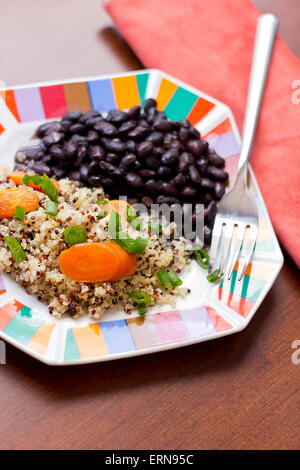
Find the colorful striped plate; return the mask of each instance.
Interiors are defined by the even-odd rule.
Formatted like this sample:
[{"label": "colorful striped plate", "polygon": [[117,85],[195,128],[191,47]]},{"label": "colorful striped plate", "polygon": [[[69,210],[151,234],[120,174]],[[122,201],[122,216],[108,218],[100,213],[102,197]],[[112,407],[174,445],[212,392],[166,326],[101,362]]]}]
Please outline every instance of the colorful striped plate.
[{"label": "colorful striped plate", "polygon": [[[249,172],[249,183],[259,208],[259,234],[253,259],[242,281],[237,280],[235,271],[231,281],[225,281],[218,286],[210,285],[198,265],[193,262],[191,271],[184,273],[182,282],[193,290],[187,298],[178,300],[176,311],[167,306],[152,309],[144,319],[133,314],[129,316],[120,311],[112,311],[105,314],[100,322],[92,322],[87,318],[76,320],[68,318],[56,321],[49,315],[46,306],[28,294],[5,274],[0,276],[0,337],[37,359],[51,365],[70,365],[110,360],[160,351],[200,342],[237,332],[245,328],[251,319],[272,285],[283,263],[283,258],[263,200],[250,167]],[[95,109],[103,113],[114,108],[127,109],[136,104],[143,104],[147,97],[156,97],[159,109],[163,110],[170,119],[179,120],[187,117],[201,132],[211,145],[226,161],[225,169],[229,172],[231,185],[235,178],[240,145],[240,138],[231,110],[222,103],[176,79],[158,70],[142,70],[142,71],[81,79],[26,85],[0,91],[0,138],[1,160],[12,167],[15,152],[22,143],[32,135],[38,125],[48,119],[58,118],[68,111]]]}]

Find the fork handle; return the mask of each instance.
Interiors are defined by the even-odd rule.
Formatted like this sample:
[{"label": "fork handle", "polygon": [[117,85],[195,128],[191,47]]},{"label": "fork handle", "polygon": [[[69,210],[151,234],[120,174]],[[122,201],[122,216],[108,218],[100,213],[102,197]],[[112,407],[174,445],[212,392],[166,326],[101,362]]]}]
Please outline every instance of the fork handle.
[{"label": "fork handle", "polygon": [[249,157],[256,128],[258,118],[267,75],[278,25],[278,19],[272,14],[263,14],[258,18],[256,33],[250,78],[249,82],[247,102],[244,118],[242,139],[242,143],[238,165],[238,173],[244,167]]}]

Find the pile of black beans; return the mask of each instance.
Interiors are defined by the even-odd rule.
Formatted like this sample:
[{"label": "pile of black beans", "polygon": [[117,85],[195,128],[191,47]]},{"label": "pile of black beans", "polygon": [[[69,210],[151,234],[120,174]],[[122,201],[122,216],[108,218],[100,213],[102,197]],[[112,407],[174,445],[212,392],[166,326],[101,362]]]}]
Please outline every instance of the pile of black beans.
[{"label": "pile of black beans", "polygon": [[110,110],[105,118],[99,112],[91,110],[83,114],[77,111],[71,111],[64,115],[60,121],[50,121],[37,128],[38,145],[22,149],[17,152],[15,162],[15,169],[32,169],[34,172],[58,179],[67,177],[93,187],[102,186],[111,198],[126,194],[130,203],[141,202],[148,207],[153,203],[205,203],[205,242],[209,243],[218,201],[224,194],[229,174],[223,170],[225,161],[211,149],[206,141],[202,140],[199,132],[186,118],[179,122],[167,119],[163,112],[157,109],[155,99],[147,99],[143,107],[135,106],[128,111]]}]

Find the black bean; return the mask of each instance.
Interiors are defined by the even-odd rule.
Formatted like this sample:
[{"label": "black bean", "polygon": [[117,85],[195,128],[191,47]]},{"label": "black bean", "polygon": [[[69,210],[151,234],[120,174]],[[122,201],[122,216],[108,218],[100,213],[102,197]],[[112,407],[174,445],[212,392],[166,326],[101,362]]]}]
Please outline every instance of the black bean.
[{"label": "black bean", "polygon": [[119,162],[120,158],[120,155],[110,152],[111,153],[107,153],[106,157],[106,161],[111,164],[115,165]]},{"label": "black bean", "polygon": [[215,193],[217,200],[220,200],[223,196],[225,192],[225,187],[224,183],[217,181],[215,184]]},{"label": "black bean", "polygon": [[137,146],[137,155],[142,158],[152,153],[153,147],[153,143],[148,141],[146,141],[139,143]]},{"label": "black bean", "polygon": [[190,134],[195,138],[200,140],[201,139],[201,135],[199,131],[194,127],[191,124],[190,129]]},{"label": "black bean", "polygon": [[99,164],[99,168],[104,171],[105,174],[110,177],[118,179],[122,177],[123,173],[122,169],[118,168],[113,165],[109,163],[104,161],[100,161]]},{"label": "black bean", "polygon": [[164,193],[168,196],[177,196],[179,192],[178,191],[177,189],[174,185],[164,182],[162,184],[162,189]]},{"label": "black bean", "polygon": [[209,150],[207,153],[207,156],[210,163],[215,166],[219,167],[223,167],[225,164],[225,159],[216,154],[217,153],[213,150]]},{"label": "black bean", "polygon": [[82,135],[78,134],[74,134],[71,136],[71,140],[74,142],[75,142],[80,145],[86,143],[87,141],[86,142],[86,137]]},{"label": "black bean", "polygon": [[99,135],[97,131],[92,129],[91,128],[88,132],[87,137],[87,142],[92,143],[94,143],[98,141],[99,139]]},{"label": "black bean", "polygon": [[155,107],[151,107],[147,113],[147,114],[146,118],[148,123],[151,124],[153,123],[156,118],[156,113],[157,115]]},{"label": "black bean", "polygon": [[198,190],[191,186],[185,186],[181,192],[181,196],[184,198],[188,198],[188,199],[196,197]]},{"label": "black bean", "polygon": [[[139,175],[144,179],[152,179],[156,177],[156,172],[152,170],[148,169],[143,169],[139,171]],[[165,167],[164,167],[162,168],[167,168]],[[126,158],[125,156],[124,158]]]},{"label": "black bean", "polygon": [[128,114],[128,118],[132,120],[135,120],[139,118],[140,112],[141,109],[139,105],[136,105],[131,108],[130,109],[127,114]]},{"label": "black bean", "polygon": [[149,209],[150,209],[152,204],[153,204],[153,200],[152,198],[148,196],[144,196],[143,198],[142,196],[142,203]]},{"label": "black bean", "polygon": [[88,166],[88,176],[92,175],[96,173],[99,173],[99,164],[97,160],[93,160]]},{"label": "black bean", "polygon": [[211,177],[216,180],[226,181],[227,180],[229,175],[228,174],[227,172],[219,168],[214,166],[208,165],[207,170],[207,175]]},{"label": "black bean", "polygon": [[201,158],[197,160],[196,163],[197,168],[202,176],[206,174],[206,171],[208,163],[206,159],[202,158]]},{"label": "black bean", "polygon": [[174,184],[179,187],[180,187],[184,186],[186,182],[186,178],[182,173],[178,173],[175,177],[174,180]]},{"label": "black bean", "polygon": [[152,179],[149,179],[145,184],[146,189],[152,194],[155,195],[159,195],[159,194],[161,191],[161,183]]},{"label": "black bean", "polygon": [[61,123],[61,122],[56,121],[52,121],[47,129],[45,133],[45,135],[48,135],[54,132],[60,132],[64,133],[64,128]]},{"label": "black bean", "polygon": [[214,189],[215,186],[213,182],[208,178],[202,178],[201,183],[201,188],[203,188],[205,190],[209,190]]},{"label": "black bean", "polygon": [[175,149],[170,149],[165,152],[162,157],[161,160],[164,164],[169,165],[176,163],[179,157],[179,153],[178,149],[177,149],[173,148]]},{"label": "black bean", "polygon": [[126,140],[125,146],[126,144],[126,149],[129,150],[129,151],[134,153],[136,149],[136,143],[132,140],[128,140],[127,142]]},{"label": "black bean", "polygon": [[178,137],[181,142],[185,142],[189,137],[190,133],[189,128],[188,128],[181,126],[179,130]]},{"label": "black bean", "polygon": [[73,164],[75,168],[79,167],[79,166],[82,162],[87,153],[87,147],[84,146],[80,146],[77,151],[77,155],[75,160]]},{"label": "black bean", "polygon": [[78,145],[74,142],[70,140],[65,145],[65,150],[68,158],[71,159],[74,157],[78,149]]},{"label": "black bean", "polygon": [[46,131],[54,124],[51,122],[46,122],[38,127],[36,132],[38,137],[43,137],[46,133]]},{"label": "black bean", "polygon": [[133,170],[134,170],[139,173],[139,172],[142,168],[143,165],[137,160],[136,160],[133,165]]},{"label": "black bean", "polygon": [[98,145],[99,144],[89,145],[89,153],[92,159],[102,160],[105,156],[105,152],[102,146]]},{"label": "black bean", "polygon": [[157,175],[162,179],[169,179],[171,178],[173,174],[173,170],[171,168],[164,166],[159,166],[157,170]]},{"label": "black bean", "polygon": [[107,177],[101,175],[99,178],[100,178],[100,182],[99,186],[101,186],[106,189],[111,188],[111,187],[114,183],[114,182],[111,178]]},{"label": "black bean", "polygon": [[207,144],[200,140],[190,139],[189,139],[186,144],[187,149],[194,155],[198,157],[199,157],[203,154]]},{"label": "black bean", "polygon": [[128,185],[134,189],[138,189],[142,188],[144,184],[142,179],[139,175],[135,173],[129,172],[126,176],[125,174],[126,183],[127,181]]},{"label": "black bean", "polygon": [[46,135],[42,138],[42,141],[46,147],[49,147],[54,144],[58,143],[62,141],[64,137],[64,134],[59,132],[58,132],[55,131],[50,134]]},{"label": "black bean", "polygon": [[60,160],[64,160],[65,156],[65,152],[63,148],[61,146],[57,145],[52,145],[49,150],[50,153],[55,159]]},{"label": "black bean", "polygon": [[69,129],[69,132],[73,134],[80,133],[84,132],[85,130],[85,126],[83,124],[79,123],[75,123],[71,125]]},{"label": "black bean", "polygon": [[46,175],[50,176],[52,175],[52,171],[49,166],[42,162],[35,162],[33,166],[33,170],[37,173],[41,175],[45,173]]},{"label": "black bean", "polygon": [[106,149],[114,153],[121,153],[125,151],[126,150],[126,146],[124,142],[115,140],[108,139],[106,138],[102,138],[101,141]]},{"label": "black bean", "polygon": [[162,203],[169,204],[175,204],[181,202],[175,197],[161,195],[156,198],[156,202],[159,204],[164,204]]},{"label": "black bean", "polygon": [[179,172],[185,174],[187,174],[188,170],[190,165],[194,165],[195,161],[193,156],[189,153],[188,152],[184,152],[179,156],[178,171]]},{"label": "black bean", "polygon": [[148,168],[156,170],[160,165],[160,161],[159,159],[152,156],[150,156],[145,159],[145,162]]},{"label": "black bean", "polygon": [[69,130],[72,124],[73,124],[72,121],[67,120],[63,120],[62,122],[61,120],[61,124],[63,131],[63,132],[67,133]]},{"label": "black bean", "polygon": [[80,181],[81,175],[80,176],[80,171],[76,170],[72,170],[69,174],[69,176],[70,180],[79,181]]},{"label": "black bean", "polygon": [[50,155],[44,155],[41,161],[47,165],[49,165],[52,160],[52,156]]},{"label": "black bean", "polygon": [[129,154],[125,156],[124,156],[121,160],[119,164],[119,168],[126,170],[124,169],[126,169],[132,164],[136,161],[136,156],[133,154]]},{"label": "black bean", "polygon": [[81,116],[86,120],[90,118],[97,117],[101,117],[103,120],[103,118],[99,112],[95,110],[89,110],[85,112],[84,116]]},{"label": "black bean", "polygon": [[190,123],[187,119],[182,119],[180,122],[181,126],[186,128],[190,128],[191,124]]},{"label": "black bean", "polygon": [[27,159],[39,160],[44,154],[44,152],[40,147],[36,147],[38,148],[26,150],[25,153]]},{"label": "black bean", "polygon": [[165,153],[166,149],[163,147],[154,147],[152,153],[153,157],[155,157],[159,159],[161,159],[162,155]]},{"label": "black bean", "polygon": [[62,117],[62,120],[76,121],[82,116],[82,113],[78,111],[71,111],[67,113]]},{"label": "black bean", "polygon": [[163,142],[164,138],[164,134],[162,132],[156,131],[151,132],[146,139],[146,140],[151,142],[155,145],[161,145]]},{"label": "black bean", "polygon": [[86,164],[82,165],[81,165],[79,169],[80,173],[81,180],[85,183],[89,182],[88,181],[88,165]]},{"label": "black bean", "polygon": [[201,195],[201,201],[205,203],[208,203],[214,200],[215,198],[212,193],[213,192],[207,192]]},{"label": "black bean", "polygon": [[214,222],[217,210],[217,204],[214,200],[210,202],[207,209],[208,209],[208,215],[207,215],[205,220],[208,227],[212,227]]},{"label": "black bean", "polygon": [[135,140],[141,140],[145,138],[151,131],[151,129],[149,128],[147,128],[142,125],[138,125],[135,129],[131,130],[128,134],[128,138],[129,137]]},{"label": "black bean", "polygon": [[171,121],[169,121],[166,119],[161,119],[159,118],[154,121],[153,126],[156,129],[164,132],[168,132],[172,130],[173,129],[173,125]]},{"label": "black bean", "polygon": [[65,169],[60,167],[56,167],[55,169],[54,167],[54,175],[56,179],[61,179],[67,176],[67,173]]},{"label": "black bean", "polygon": [[106,116],[107,121],[111,122],[117,125],[121,124],[128,120],[128,114],[124,111],[115,109],[110,111],[109,110],[107,117]]},{"label": "black bean", "polygon": [[94,126],[99,122],[104,121],[104,119],[103,117],[99,115],[99,116],[92,117],[88,119],[86,119],[85,124],[86,128],[90,129],[95,127]]},{"label": "black bean", "polygon": [[189,176],[191,181],[195,184],[201,184],[202,180],[196,167],[192,165],[189,168]]},{"label": "black bean", "polygon": [[117,128],[112,124],[103,120],[103,121],[96,122],[94,125],[94,129],[98,131],[101,135],[111,137],[117,135]]},{"label": "black bean", "polygon": [[128,199],[128,203],[131,205],[137,204],[138,203],[138,199],[133,197],[129,197]]},{"label": "black bean", "polygon": [[133,120],[129,120],[125,122],[119,127],[118,133],[119,131],[119,134],[125,134],[132,130],[133,129],[137,126],[137,121]]},{"label": "black bean", "polygon": [[91,175],[90,177],[89,175],[88,182],[89,184],[94,187],[98,187],[102,185],[103,179],[100,175]]},{"label": "black bean", "polygon": [[144,108],[144,109],[146,113],[151,109],[149,108],[156,108],[157,103],[155,99],[151,98],[149,98],[145,101]]}]

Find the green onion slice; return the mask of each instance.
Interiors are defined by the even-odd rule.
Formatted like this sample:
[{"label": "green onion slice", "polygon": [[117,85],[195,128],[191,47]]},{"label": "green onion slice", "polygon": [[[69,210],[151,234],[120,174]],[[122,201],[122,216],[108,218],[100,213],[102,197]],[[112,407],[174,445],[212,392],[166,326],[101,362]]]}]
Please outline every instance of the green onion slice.
[{"label": "green onion slice", "polygon": [[58,190],[55,185],[51,180],[46,174],[43,175],[42,184],[42,190],[52,201],[57,202],[58,196]]},{"label": "green onion slice", "polygon": [[223,272],[220,277],[219,275],[219,271],[217,268],[216,270],[211,273],[211,274],[207,276],[207,280],[210,282],[214,282],[218,280],[222,280],[221,279],[224,274]]},{"label": "green onion slice", "polygon": [[158,278],[163,286],[163,287],[167,287],[170,283],[169,275],[168,275],[167,271],[163,270],[160,271],[156,273]]},{"label": "green onion slice", "polygon": [[135,211],[129,206],[127,206],[126,209],[127,221],[130,223],[134,220],[138,218],[138,217]]},{"label": "green onion slice", "polygon": [[140,302],[139,304],[138,302],[137,309],[140,316],[144,316],[146,314],[147,310],[147,306],[144,302]]},{"label": "green onion slice", "polygon": [[64,231],[64,238],[65,242],[69,245],[73,245],[83,243],[87,241],[87,239],[85,231],[81,226],[69,225]]},{"label": "green onion slice", "polygon": [[108,201],[107,199],[102,199],[98,201],[97,202],[98,205],[106,204]]},{"label": "green onion slice", "polygon": [[122,229],[121,223],[121,219],[120,215],[116,211],[112,210],[108,225],[108,232],[112,239],[113,237],[113,239],[117,238]]},{"label": "green onion slice", "polygon": [[46,212],[47,214],[52,216],[56,216],[58,211],[58,203],[51,200],[47,200],[46,205]]},{"label": "green onion slice", "polygon": [[30,182],[31,181],[33,182],[35,186],[38,186],[42,184],[42,177],[38,174],[30,175],[26,173],[25,174],[22,179],[23,183],[26,185],[28,185]]},{"label": "green onion slice", "polygon": [[209,255],[206,250],[202,249],[195,249],[194,252],[196,259],[196,260],[201,267],[205,269],[208,269],[209,265]]},{"label": "green onion slice", "polygon": [[182,281],[179,277],[176,272],[169,272],[168,275],[171,283],[173,287],[177,287],[181,285],[182,285]]},{"label": "green onion slice", "polygon": [[108,232],[112,239],[124,249],[130,253],[135,253],[140,254],[144,253],[146,247],[149,240],[141,237],[137,237],[136,239],[132,239],[128,234],[122,231],[121,220],[120,216],[117,212],[113,210],[110,217],[108,225]]},{"label": "green onion slice", "polygon": [[103,212],[97,215],[97,219],[101,219],[107,216],[108,212],[109,211],[103,211]]},{"label": "green onion slice", "polygon": [[26,210],[23,208],[19,206],[16,206],[16,208],[13,215],[13,218],[18,219],[22,221],[23,221],[26,213]]},{"label": "green onion slice", "polygon": [[141,220],[138,218],[134,219],[130,224],[135,230],[139,231],[141,230],[142,224]]},{"label": "green onion slice", "polygon": [[148,225],[148,231],[149,229],[150,233],[157,234],[161,234],[162,232],[162,225],[158,223],[153,222],[149,222]]},{"label": "green onion slice", "polygon": [[12,254],[14,261],[18,264],[22,261],[26,259],[27,256],[25,252],[22,248],[18,241],[14,238],[9,236],[5,236],[4,239]]},{"label": "green onion slice", "polygon": [[150,295],[143,291],[133,291],[130,293],[130,297],[137,303],[137,307],[138,313],[142,316],[146,315],[147,310],[147,306],[151,305],[152,300]]}]

